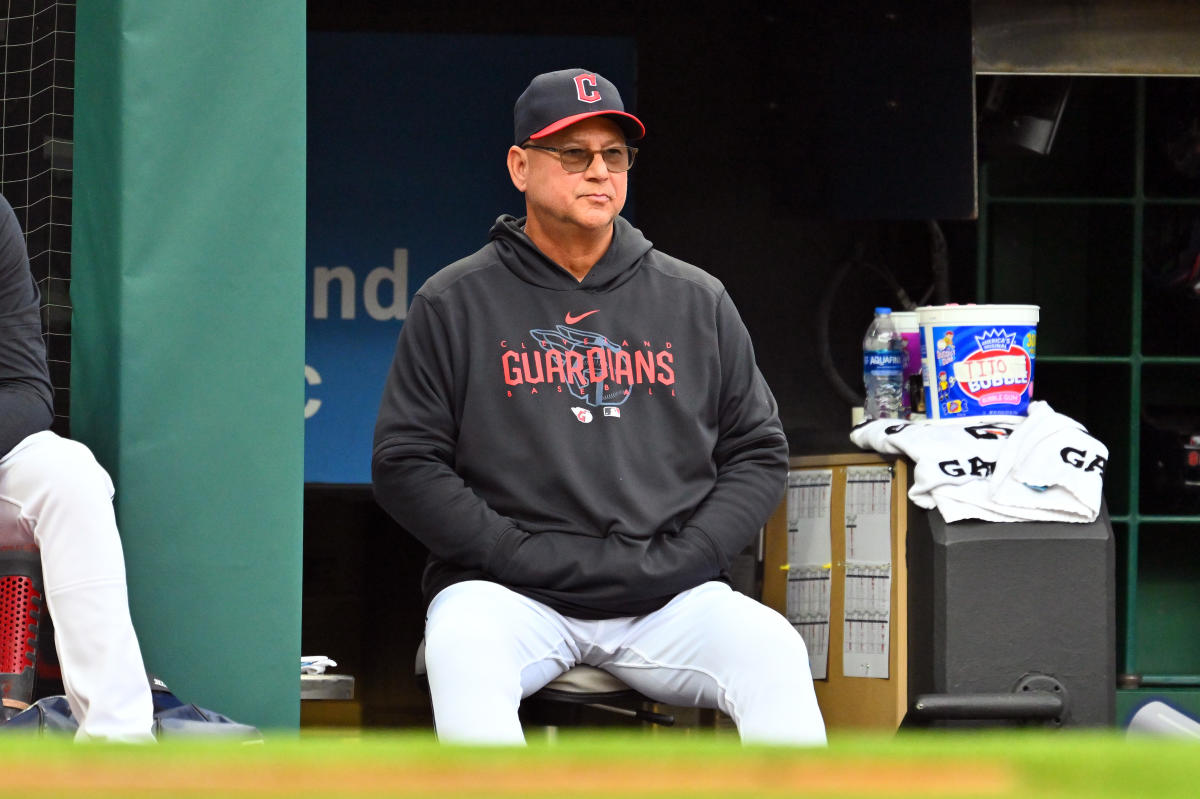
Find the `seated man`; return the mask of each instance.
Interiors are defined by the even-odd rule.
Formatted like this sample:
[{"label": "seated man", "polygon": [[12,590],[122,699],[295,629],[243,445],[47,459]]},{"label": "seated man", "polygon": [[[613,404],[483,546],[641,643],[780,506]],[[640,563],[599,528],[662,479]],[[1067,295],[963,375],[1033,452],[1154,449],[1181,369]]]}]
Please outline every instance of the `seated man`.
[{"label": "seated man", "polygon": [[11,206],[0,196],[0,548],[39,547],[46,604],[54,621],[56,646],[63,673],[63,684],[73,714],[80,724],[77,738],[151,742],[152,706],[149,684],[129,612],[122,550],[111,501],[114,485],[85,445],[59,437],[48,429],[52,421],[52,396],[42,336],[37,287],[31,275],[24,238]]},{"label": "seated man", "polygon": [[427,596],[426,661],[438,737],[444,742],[522,743],[519,701],[577,663],[604,668],[656,702],[722,709],[734,719],[745,742],[810,745],[826,741],[802,638],[781,615],[730,588],[726,568],[755,537],[784,493],[788,451],[773,396],[757,368],[748,333],[723,286],[714,277],[655,248],[620,215],[642,123],[625,109],[615,86],[592,71],[573,69],[538,75],[516,102],[514,144],[506,153],[510,179],[525,196],[526,217],[500,216],[486,247],[437,273],[417,292],[402,330],[378,415],[373,456],[373,490],[382,507],[431,551],[422,586]]}]

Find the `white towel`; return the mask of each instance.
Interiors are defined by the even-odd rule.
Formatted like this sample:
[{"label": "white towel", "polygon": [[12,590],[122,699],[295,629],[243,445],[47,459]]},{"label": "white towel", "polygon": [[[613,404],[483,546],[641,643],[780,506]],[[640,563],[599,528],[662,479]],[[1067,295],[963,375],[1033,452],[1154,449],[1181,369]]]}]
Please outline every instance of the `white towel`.
[{"label": "white towel", "polygon": [[874,420],[855,427],[850,437],[857,446],[889,454],[903,454],[915,463],[913,484],[908,497],[921,508],[937,507],[947,521],[975,518],[990,521],[1095,521],[1101,505],[1103,475],[1109,451],[1077,422],[1053,411],[1046,402],[1030,402],[1027,417],[1000,416],[930,421]]},{"label": "white towel", "polygon": [[1091,436],[1081,424],[1052,410],[1046,402],[1031,402],[1027,419],[1020,424],[998,461],[991,497],[994,502],[1008,506],[1056,510],[1087,522],[1094,519],[1101,504],[1103,476],[1109,456],[1107,447]]}]

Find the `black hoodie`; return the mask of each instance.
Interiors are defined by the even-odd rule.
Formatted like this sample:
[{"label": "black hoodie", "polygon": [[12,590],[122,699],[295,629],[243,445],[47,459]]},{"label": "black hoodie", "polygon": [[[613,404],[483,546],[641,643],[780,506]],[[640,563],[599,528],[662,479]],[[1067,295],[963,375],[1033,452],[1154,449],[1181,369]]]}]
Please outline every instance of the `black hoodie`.
[{"label": "black hoodie", "polygon": [[431,550],[423,584],[427,600],[452,583],[468,579],[494,580],[578,619],[635,616],[658,609],[678,593],[708,580],[723,579],[730,560],[752,540],[783,495],[788,452],[773,396],[756,366],[750,338],[724,287],[709,274],[660,252],[624,219],[617,217],[612,245],[581,282],[546,257],[522,231],[524,220],[502,215],[493,226],[489,245],[437,273],[417,292],[399,337],[377,420],[372,466],[375,497],[394,519]]},{"label": "black hoodie", "polygon": [[29,435],[49,428],[53,420],[52,393],[42,335],[38,290],[30,272],[25,241],[12,207],[0,196],[0,457],[4,456],[17,444]]}]

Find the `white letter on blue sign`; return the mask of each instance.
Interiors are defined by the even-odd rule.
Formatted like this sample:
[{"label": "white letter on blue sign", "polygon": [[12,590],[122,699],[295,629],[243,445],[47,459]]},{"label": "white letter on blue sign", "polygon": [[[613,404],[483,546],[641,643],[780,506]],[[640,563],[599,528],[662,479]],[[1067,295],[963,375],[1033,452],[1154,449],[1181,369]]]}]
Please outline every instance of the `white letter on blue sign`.
[{"label": "white letter on blue sign", "polygon": [[340,285],[340,304],[341,308],[340,319],[355,319],[355,275],[348,266],[339,266],[332,269],[324,267],[316,267],[313,274],[313,318],[318,319],[328,319],[328,304],[329,284],[336,279]]},{"label": "white letter on blue sign", "polygon": [[[363,294],[364,304],[368,314],[375,320],[405,320],[408,303],[408,254],[405,248],[395,248],[393,254],[393,266],[390,270],[386,267],[378,267],[370,272],[364,281]],[[392,304],[386,307],[379,302],[379,285],[384,279],[392,283]]]},{"label": "white letter on blue sign", "polygon": [[[305,373],[305,380],[307,385],[320,385],[322,381],[320,376],[316,369],[306,364],[304,369]],[[309,398],[304,407],[304,418],[307,419],[315,415],[321,406],[321,400],[313,398]]]}]

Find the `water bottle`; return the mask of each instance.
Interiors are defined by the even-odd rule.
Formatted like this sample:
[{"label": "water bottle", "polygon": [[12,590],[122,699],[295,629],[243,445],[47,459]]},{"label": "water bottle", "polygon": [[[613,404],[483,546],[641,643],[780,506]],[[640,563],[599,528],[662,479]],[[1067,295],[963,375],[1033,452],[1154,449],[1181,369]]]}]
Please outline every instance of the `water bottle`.
[{"label": "water bottle", "polygon": [[863,372],[865,392],[864,419],[893,418],[907,418],[909,414],[903,391],[903,376],[905,347],[903,339],[896,330],[888,307],[876,307],[874,318],[863,339]]}]

